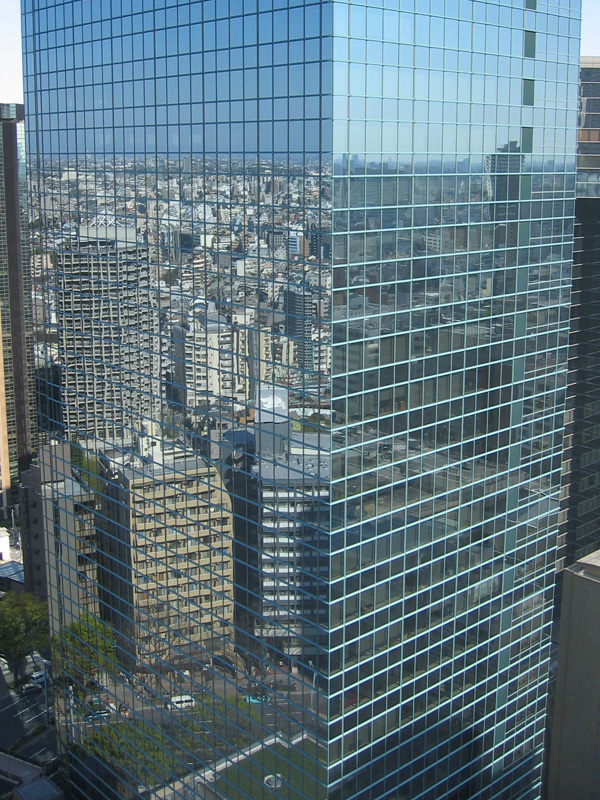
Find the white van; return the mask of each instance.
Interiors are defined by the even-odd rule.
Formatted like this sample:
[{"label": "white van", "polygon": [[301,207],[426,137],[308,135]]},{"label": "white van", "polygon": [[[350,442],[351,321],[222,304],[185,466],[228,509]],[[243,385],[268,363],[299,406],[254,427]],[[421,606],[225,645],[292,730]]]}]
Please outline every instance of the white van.
[{"label": "white van", "polygon": [[46,682],[47,678],[47,673],[43,670],[39,670],[41,671],[36,671],[32,673],[29,677],[30,682],[38,685],[42,685]]},{"label": "white van", "polygon": [[191,709],[195,707],[195,700],[191,695],[187,694],[176,696],[172,696],[169,700],[165,702],[165,707],[168,709],[176,709],[178,710]]}]

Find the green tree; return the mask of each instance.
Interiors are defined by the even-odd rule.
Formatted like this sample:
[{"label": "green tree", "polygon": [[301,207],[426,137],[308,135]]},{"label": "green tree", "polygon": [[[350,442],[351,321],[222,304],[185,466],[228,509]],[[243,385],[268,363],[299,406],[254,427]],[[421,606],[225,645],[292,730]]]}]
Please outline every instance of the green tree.
[{"label": "green tree", "polygon": [[260,707],[250,704],[242,697],[236,697],[219,700],[212,698],[209,704],[200,703],[191,717],[182,723],[188,735],[184,739],[184,746],[194,751],[200,743],[205,743],[210,747],[214,746],[214,739],[216,734],[217,741],[225,741],[231,746],[240,748],[249,744],[252,740],[261,736],[262,728],[260,724],[262,718]]},{"label": "green tree", "polygon": [[89,486],[93,491],[98,492],[100,488],[99,469],[99,460],[97,456],[83,448],[75,438],[71,443],[70,455],[72,466],[78,471],[80,479]]},{"label": "green tree", "polygon": [[172,754],[172,743],[162,731],[142,720],[136,721],[105,724],[91,734],[86,748],[112,767],[116,766],[123,781],[130,784],[133,777],[137,783],[153,786],[160,782],[171,780],[177,772],[177,763]]},{"label": "green tree", "polygon": [[46,603],[33,594],[9,592],[0,602],[0,656],[4,658],[15,679],[18,679],[26,658],[33,650],[45,650],[49,643],[49,634],[48,615]]},{"label": "green tree", "polygon": [[82,614],[79,620],[67,626],[54,641],[54,658],[60,673],[74,680],[76,692],[83,691],[91,678],[101,672],[114,674],[117,667],[116,656],[116,638],[112,628],[100,620],[88,614]]}]

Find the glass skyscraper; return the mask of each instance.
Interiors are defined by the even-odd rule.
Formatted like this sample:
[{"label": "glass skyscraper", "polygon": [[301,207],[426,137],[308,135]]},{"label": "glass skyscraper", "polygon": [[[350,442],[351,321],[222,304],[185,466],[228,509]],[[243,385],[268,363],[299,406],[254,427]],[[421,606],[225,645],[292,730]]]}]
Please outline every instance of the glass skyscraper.
[{"label": "glass skyscraper", "polygon": [[44,279],[49,437],[66,440],[45,490],[55,510],[47,521],[48,589],[55,650],[57,724],[82,796],[381,799],[538,798],[540,786],[561,479],[572,261],[580,0],[96,0],[24,0],[23,24],[33,214],[52,258]]}]

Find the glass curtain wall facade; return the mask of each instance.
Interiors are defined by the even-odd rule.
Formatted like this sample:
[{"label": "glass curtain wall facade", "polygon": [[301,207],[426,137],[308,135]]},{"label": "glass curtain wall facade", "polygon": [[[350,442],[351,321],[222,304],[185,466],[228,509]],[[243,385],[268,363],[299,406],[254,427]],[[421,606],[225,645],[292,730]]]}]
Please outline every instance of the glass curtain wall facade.
[{"label": "glass curtain wall facade", "polygon": [[[174,797],[203,796],[214,787],[227,798],[539,798],[560,492],[571,281],[580,0],[446,0],[442,2],[266,0],[136,1],[24,0],[23,21],[34,215],[54,256],[45,279],[45,304],[54,414],[47,427],[72,445],[53,486],[56,509],[73,508],[73,524],[48,525],[50,611],[64,689],[56,704],[59,729],[84,796],[120,796],[168,785]],[[64,504],[66,476],[87,485],[93,496],[95,538],[86,502],[85,548],[76,549],[77,507]],[[97,717],[94,702],[133,705],[133,714]],[[74,569],[83,551],[94,569]]]}]

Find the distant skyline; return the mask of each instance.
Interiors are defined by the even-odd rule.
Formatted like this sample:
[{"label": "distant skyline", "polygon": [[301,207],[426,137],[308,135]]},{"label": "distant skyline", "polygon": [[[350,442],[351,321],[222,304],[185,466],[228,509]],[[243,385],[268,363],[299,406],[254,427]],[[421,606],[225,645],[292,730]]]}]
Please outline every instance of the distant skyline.
[{"label": "distant skyline", "polygon": [[[0,26],[0,102],[6,103],[17,102],[23,102],[21,47],[20,5],[19,0],[5,0],[2,4],[2,26]],[[600,56],[600,0],[582,0],[582,35],[581,56]]]}]

